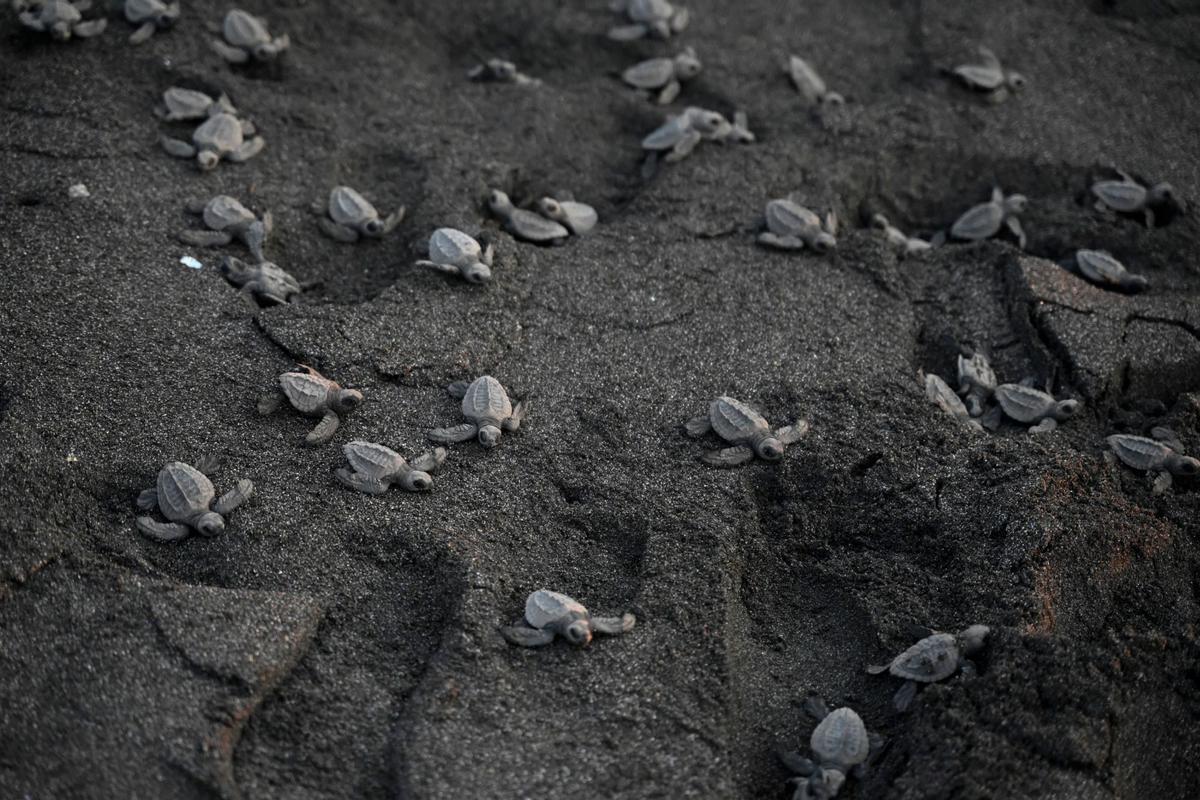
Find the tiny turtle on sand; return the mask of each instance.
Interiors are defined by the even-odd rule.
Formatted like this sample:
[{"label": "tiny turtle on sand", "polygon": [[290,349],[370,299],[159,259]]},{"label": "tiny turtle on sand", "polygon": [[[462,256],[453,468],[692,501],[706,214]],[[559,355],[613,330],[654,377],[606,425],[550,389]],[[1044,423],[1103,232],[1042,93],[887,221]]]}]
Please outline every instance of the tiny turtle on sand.
[{"label": "tiny turtle on sand", "polygon": [[268,211],[260,219],[236,199],[227,195],[219,195],[208,201],[194,201],[186,207],[192,213],[201,215],[207,230],[189,229],[179,233],[178,238],[183,243],[199,247],[225,246],[236,238],[244,242],[258,261],[264,261],[263,248],[273,226],[272,214]]},{"label": "tiny turtle on sand", "polygon": [[124,0],[124,15],[129,22],[140,27],[129,38],[129,44],[139,44],[146,41],[158,30],[165,30],[173,26],[179,17],[180,9],[178,2],[165,3],[160,0]]},{"label": "tiny turtle on sand", "polygon": [[646,60],[626,69],[621,76],[624,82],[640,90],[648,97],[656,95],[656,103],[663,105],[673,102],[681,91],[682,83],[695,77],[702,71],[702,64],[693,48],[689,47],[673,57],[663,57]]},{"label": "tiny turtle on sand", "polygon": [[462,413],[468,422],[452,427],[429,430],[428,436],[432,441],[445,443],[462,442],[477,436],[480,444],[487,448],[495,447],[499,442],[503,432],[515,432],[520,426],[529,409],[529,402],[520,402],[514,407],[504,387],[493,377],[485,375],[470,382],[460,381],[451,384],[447,391],[454,397],[462,399],[461,406]]},{"label": "tiny turtle on sand", "polygon": [[354,472],[341,468],[335,472],[336,479],[346,486],[361,492],[377,495],[384,494],[393,484],[398,484],[408,491],[426,491],[432,489],[433,479],[429,473],[437,469],[446,459],[446,449],[439,447],[418,457],[410,463],[393,450],[382,445],[364,441],[353,441],[343,445],[343,451]]},{"label": "tiny turtle on sand", "polygon": [[539,85],[541,81],[521,73],[513,62],[497,58],[492,58],[487,61],[477,65],[467,72],[468,78],[473,81],[484,82],[514,83],[520,85]]},{"label": "tiny turtle on sand", "polygon": [[1200,460],[1185,455],[1184,447],[1177,434],[1163,426],[1151,429],[1151,438],[1125,434],[1110,435],[1105,439],[1114,456],[1127,465],[1137,470],[1148,472],[1153,475],[1153,494],[1161,494],[1170,487],[1174,476],[1192,477],[1200,473]]},{"label": "tiny turtle on sand", "polygon": [[179,87],[171,87],[163,93],[163,105],[155,108],[155,114],[162,119],[169,121],[199,120],[222,113],[236,116],[237,112],[226,95],[222,94],[215,100],[203,92]]},{"label": "tiny turtle on sand", "polygon": [[889,246],[903,255],[915,255],[930,250],[932,246],[931,242],[915,237],[908,236],[890,222],[887,217],[880,213],[875,213],[871,219],[872,225],[883,233]]},{"label": "tiny turtle on sand", "polygon": [[976,417],[983,415],[987,401],[991,399],[997,385],[997,378],[986,355],[980,351],[976,351],[969,359],[959,354],[957,361],[958,394],[963,397],[971,416]]},{"label": "tiny turtle on sand", "polygon": [[1005,69],[999,60],[991,50],[981,46],[977,49],[981,60],[979,64],[967,64],[958,66],[950,70],[950,74],[956,76],[966,87],[985,94],[989,102],[997,103],[1007,99],[1010,93],[1022,89],[1026,83],[1025,77],[1014,71]]},{"label": "tiny turtle on sand", "polygon": [[150,511],[157,507],[167,519],[167,523],[158,522],[147,516],[137,517],[137,528],[144,535],[162,541],[174,541],[188,536],[193,530],[207,537],[217,536],[225,530],[224,517],[250,498],[254,491],[253,483],[246,479],[239,480],[233,489],[214,501],[215,491],[213,484],[205,474],[214,472],[217,466],[215,459],[207,458],[197,462],[197,468],[182,462],[169,462],[159,471],[155,487],[141,492],[137,499],[138,509]]},{"label": "tiny turtle on sand", "polygon": [[268,30],[266,20],[252,15],[242,9],[232,9],[225,16],[220,29],[223,39],[213,39],[210,43],[213,49],[230,63],[241,64],[253,60],[263,62],[272,61],[290,46],[288,34],[273,38]]},{"label": "tiny turtle on sand", "polygon": [[489,210],[503,221],[507,230],[520,239],[535,243],[559,244],[570,235],[570,231],[558,222],[546,218],[532,211],[515,207],[507,194],[501,190],[492,189],[487,203]]},{"label": "tiny turtle on sand", "polygon": [[106,29],[107,19],[102,18],[84,21],[81,14],[92,7],[92,0],[75,0],[71,2],[64,0],[40,0],[33,3],[14,3],[14,7],[19,11],[19,19],[22,25],[34,31],[47,33],[56,41],[67,41],[73,37],[86,38],[98,35]]},{"label": "tiny turtle on sand", "polygon": [[608,31],[608,38],[619,41],[629,41],[649,36],[665,39],[685,29],[689,21],[689,13],[686,8],[678,7],[667,0],[612,0],[610,7],[613,12],[626,14],[631,24],[614,27]]},{"label": "tiny turtle on sand", "polygon": [[737,112],[733,124],[718,112],[696,107],[688,107],[682,113],[668,117],[665,123],[644,138],[641,145],[644,150],[650,151],[650,157],[656,157],[658,152],[669,151],[662,159],[668,162],[675,162],[689,155],[702,140],[723,142],[732,141],[749,142],[755,140],[755,136],[748,128],[748,121],[744,112]]},{"label": "tiny turtle on sand", "polygon": [[589,232],[597,225],[598,217],[596,210],[591,206],[560,195],[560,199],[548,196],[538,199],[537,206],[538,212],[543,216],[564,226],[574,235],[581,235]]},{"label": "tiny turtle on sand", "polygon": [[265,261],[252,265],[231,256],[224,256],[219,269],[223,276],[232,284],[240,288],[240,292],[253,307],[258,303],[269,305],[291,303],[302,291],[302,286],[295,278],[274,263]]},{"label": "tiny turtle on sand", "polygon": [[828,91],[826,83],[812,66],[806,60],[791,54],[785,67],[785,71],[797,90],[809,104],[826,104],[841,105],[845,102],[843,96],[837,93]]},{"label": "tiny turtle on sand", "polygon": [[285,397],[293,408],[308,417],[319,417],[320,421],[305,437],[306,445],[315,446],[327,443],[337,431],[342,415],[350,413],[363,403],[363,394],[358,390],[345,388],[307,365],[300,365],[303,372],[291,371],[278,375],[278,389],[265,394],[258,400],[257,409],[259,414],[266,415],[275,412]]},{"label": "tiny turtle on sand", "polygon": [[1065,268],[1080,275],[1090,282],[1101,287],[1129,293],[1135,293],[1143,291],[1149,287],[1149,280],[1144,276],[1128,272],[1125,266],[1107,251],[1080,249],[1071,257],[1059,262]]},{"label": "tiny turtle on sand", "polygon": [[195,158],[200,169],[206,171],[213,170],[222,159],[237,163],[243,162],[258,154],[266,144],[261,136],[256,136],[254,124],[225,112],[221,112],[213,115],[199,125],[192,134],[192,143],[164,136],[161,141],[164,150],[170,155],[181,158]]},{"label": "tiny turtle on sand", "polygon": [[769,200],[764,213],[765,223],[767,230],[759,234],[757,240],[759,244],[776,249],[799,250],[808,247],[819,253],[825,253],[836,248],[838,223],[835,212],[829,210],[823,220],[812,210],[789,198]]},{"label": "tiny turtle on sand", "polygon": [[392,232],[405,216],[406,208],[402,206],[386,218],[381,218],[376,208],[358,192],[347,186],[336,186],[331,191],[327,201],[323,203],[319,201],[313,204],[312,211],[320,216],[319,227],[326,236],[341,242],[350,243],[357,242],[361,237],[380,238]]},{"label": "tiny turtle on sand", "polygon": [[416,265],[429,267],[446,273],[459,275],[470,283],[485,283],[491,280],[492,274],[491,269],[494,252],[490,241],[484,249],[476,239],[458,230],[451,228],[439,228],[431,235],[428,248],[429,254],[428,260],[417,260]]},{"label": "tiny turtle on sand", "polygon": [[906,710],[914,698],[919,684],[941,681],[961,670],[965,673],[974,672],[974,666],[967,658],[981,651],[991,628],[985,625],[973,625],[956,634],[935,633],[922,639],[897,656],[889,664],[866,667],[866,671],[871,674],[880,674],[887,672],[906,681],[894,697],[894,705],[899,712]]},{"label": "tiny turtle on sand", "polygon": [[860,780],[866,773],[868,758],[882,747],[882,737],[868,732],[861,718],[853,709],[842,707],[831,711],[819,697],[809,697],[804,704],[805,712],[819,722],[810,737],[810,747],[815,760],[802,757],[795,751],[780,753],[781,759],[787,768],[799,776],[788,781],[797,788],[792,800],[826,799],[836,797],[849,774]]},{"label": "tiny turtle on sand", "polygon": [[1024,384],[1001,384],[994,389],[994,396],[1005,415],[1019,422],[1033,425],[1029,429],[1029,433],[1040,433],[1053,431],[1057,427],[1057,423],[1073,417],[1081,407],[1080,401],[1073,399],[1057,400],[1048,393]]},{"label": "tiny turtle on sand", "polygon": [[557,635],[565,638],[570,644],[581,647],[590,643],[595,633],[617,635],[629,632],[635,625],[636,619],[632,613],[625,613],[619,617],[593,617],[583,605],[564,594],[544,589],[540,589],[531,593],[526,600],[524,618],[513,625],[501,627],[501,632],[505,639],[515,645],[526,647],[538,647],[551,643]]},{"label": "tiny turtle on sand", "polygon": [[988,239],[999,233],[1002,227],[1007,227],[1016,238],[1020,249],[1024,249],[1026,245],[1026,235],[1017,216],[1026,209],[1027,199],[1024,195],[1014,194],[1006,196],[999,187],[995,187],[990,201],[974,206],[960,216],[951,227],[949,233],[950,238],[965,241],[978,241]]},{"label": "tiny turtle on sand", "polygon": [[982,429],[980,423],[974,420],[962,400],[941,377],[933,373],[925,374],[918,373],[918,377],[923,380],[926,397],[948,415],[961,422],[977,429]]},{"label": "tiny turtle on sand", "polygon": [[1091,191],[1097,198],[1095,208],[1103,213],[1142,214],[1147,228],[1154,228],[1156,224],[1156,209],[1164,207],[1181,207],[1173,188],[1170,184],[1163,182],[1158,183],[1148,188],[1124,171],[1117,170],[1121,180],[1108,180],[1098,181],[1092,184]]},{"label": "tiny turtle on sand", "polygon": [[700,459],[707,465],[722,467],[736,466],[750,460],[756,455],[769,463],[779,461],[786,446],[800,440],[809,430],[808,421],[801,420],[773,431],[763,416],[743,402],[727,396],[721,396],[711,402],[707,414],[689,420],[684,427],[690,436],[697,437],[713,432],[734,446],[705,453]]}]

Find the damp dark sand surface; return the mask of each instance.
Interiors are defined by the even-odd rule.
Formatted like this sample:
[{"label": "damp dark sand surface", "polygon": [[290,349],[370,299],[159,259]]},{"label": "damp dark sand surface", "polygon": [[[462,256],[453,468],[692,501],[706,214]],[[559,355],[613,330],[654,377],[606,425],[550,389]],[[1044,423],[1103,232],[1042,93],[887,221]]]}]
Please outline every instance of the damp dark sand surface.
[{"label": "damp dark sand surface", "polygon": [[[1167,424],[1200,450],[1200,227],[1193,206],[1159,230],[1097,214],[1086,194],[1096,170],[1114,163],[1200,199],[1200,9],[1193,3],[690,2],[692,24],[676,41],[621,44],[603,37],[617,19],[602,2],[248,2],[293,44],[277,65],[231,70],[207,46],[225,5],[187,1],[177,27],[134,49],[117,12],[100,38],[58,45],[0,22],[0,796],[19,798],[680,798],[787,797],[777,750],[805,746],[813,724],[801,712],[808,693],[854,707],[888,741],[865,780],[847,782],[845,798],[1190,798],[1200,790],[1200,491],[1195,479],[1153,496],[1146,476],[1104,464],[1104,436]],[[534,406],[522,429],[491,450],[456,444],[429,494],[358,495],[333,481],[344,441],[373,439],[410,456],[426,450],[425,430],[462,421],[446,384],[487,372]],[[756,144],[705,145],[643,182],[639,141],[664,115],[613,77],[638,59],[671,53],[690,43],[706,67],[677,103],[748,113]],[[1009,425],[988,436],[955,424],[924,399],[918,369],[952,379],[959,348],[986,349],[1005,382],[1033,375],[1085,407],[1046,437]],[[293,305],[252,311],[216,271],[220,252],[179,245],[187,202],[221,193],[275,214],[269,258],[313,286]],[[218,492],[247,476],[258,490],[218,538],[159,544],[136,533],[134,500],[165,461],[219,455]],[[189,130],[153,117],[160,92],[173,85],[227,92],[268,142],[259,157],[206,174],[162,152],[157,137]],[[807,418],[812,431],[779,461],[713,471],[696,460],[715,441],[687,439],[681,425],[721,393],[755,404],[774,425]],[[1004,240],[956,246],[900,261],[863,220],[880,210],[906,231],[931,234],[996,186],[1028,195],[1026,254]],[[863,673],[931,629],[954,631],[975,622],[994,627],[977,674],[925,688],[905,715],[890,705],[899,681]],[[635,612],[637,628],[587,648],[514,649],[497,634],[538,586],[568,592],[598,613]],[[303,447],[311,422],[290,411],[259,418],[255,399],[296,361],[313,365],[368,397],[325,448]],[[516,242],[487,218],[482,199],[496,185],[522,203],[563,187],[599,209],[597,231],[553,249]],[[753,244],[765,201],[791,193],[844,221],[835,254],[776,254]],[[409,215],[391,238],[348,246],[321,237],[308,206],[339,183],[365,190],[384,213],[405,204]],[[495,283],[481,289],[415,266],[433,228],[495,232]],[[1021,94],[993,106],[948,81],[938,70],[969,59],[982,42],[1030,80]],[[1052,263],[1080,247],[1109,250],[1153,285],[1136,297],[1095,288]],[[786,53],[807,57],[848,104],[823,121],[805,110],[780,69]],[[467,83],[468,68],[497,55],[544,81],[538,88]]]}]

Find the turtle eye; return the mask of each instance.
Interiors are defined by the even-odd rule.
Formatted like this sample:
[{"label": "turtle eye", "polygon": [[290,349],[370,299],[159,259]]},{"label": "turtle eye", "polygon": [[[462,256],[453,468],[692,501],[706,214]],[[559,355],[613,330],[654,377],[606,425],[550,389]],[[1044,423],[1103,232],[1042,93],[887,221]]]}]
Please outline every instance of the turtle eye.
[{"label": "turtle eye", "polygon": [[1200,473],[1200,461],[1193,458],[1185,458],[1180,461],[1178,469],[1179,474],[1186,476],[1194,476]]},{"label": "turtle eye", "polygon": [[580,646],[587,644],[591,638],[590,629],[587,624],[582,621],[577,621],[568,626],[566,633],[566,637],[573,645]]},{"label": "turtle eye", "polygon": [[773,461],[780,459],[783,453],[783,449],[781,443],[772,438],[764,441],[760,447],[760,456],[766,460]]}]

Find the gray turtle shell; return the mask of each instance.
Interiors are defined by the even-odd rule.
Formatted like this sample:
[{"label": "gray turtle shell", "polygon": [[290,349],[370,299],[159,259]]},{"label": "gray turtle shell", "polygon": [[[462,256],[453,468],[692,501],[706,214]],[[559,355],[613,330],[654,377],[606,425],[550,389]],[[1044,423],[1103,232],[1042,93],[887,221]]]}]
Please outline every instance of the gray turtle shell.
[{"label": "gray turtle shell", "polygon": [[643,139],[641,145],[644,150],[666,150],[675,146],[691,131],[696,131],[706,138],[717,138],[725,131],[733,130],[730,124],[721,113],[696,107],[688,107],[680,114],[671,117],[662,125]]},{"label": "gray turtle shell", "polygon": [[895,676],[918,682],[930,683],[942,680],[954,674],[959,667],[961,655],[957,639],[954,635],[946,633],[936,633],[917,642],[893,659],[889,667],[889,672]]},{"label": "gray turtle shell", "polygon": [[307,415],[314,415],[329,409],[330,391],[339,388],[338,384],[324,377],[307,373],[289,372],[280,375],[277,380],[280,388],[295,409]]},{"label": "gray turtle shell", "polygon": [[362,441],[353,441],[343,445],[343,452],[354,470],[376,480],[391,476],[402,469],[408,463],[402,456],[389,448],[377,443]]},{"label": "gray turtle shell", "polygon": [[1099,284],[1121,286],[1136,280],[1127,270],[1125,266],[1108,252],[1084,249],[1076,252],[1075,260],[1081,274],[1088,279]]},{"label": "gray turtle shell", "polygon": [[662,88],[675,77],[675,58],[662,57],[647,60],[630,67],[622,73],[622,79],[627,83],[637,88],[646,89],[653,89]]},{"label": "gray turtle shell", "polygon": [[1058,405],[1054,397],[1047,393],[1030,387],[1018,384],[1002,384],[996,387],[994,394],[1006,415],[1020,422],[1027,423],[1037,422],[1049,415]]},{"label": "gray turtle shell", "polygon": [[205,206],[202,213],[204,223],[207,227],[219,231],[229,227],[237,227],[249,225],[257,220],[256,216],[236,199],[227,195],[218,195],[210,200]]},{"label": "gray turtle shell", "polygon": [[232,9],[225,16],[222,27],[223,35],[227,42],[236,47],[249,49],[261,44],[271,43],[271,37],[267,29],[258,18],[241,9]]},{"label": "gray turtle shell", "polygon": [[673,5],[667,0],[628,0],[626,11],[627,15],[631,21],[639,23],[653,23],[669,20],[675,12]]},{"label": "gray turtle shell", "polygon": [[439,228],[431,235],[429,243],[429,259],[436,263],[453,265],[461,268],[477,262],[481,259],[482,249],[478,241],[472,237],[458,230],[451,228]]},{"label": "gray turtle shell", "polygon": [[32,10],[23,13],[33,13],[41,24],[48,28],[60,23],[71,25],[82,21],[82,14],[73,4],[64,0],[46,0]]},{"label": "gray turtle shell", "polygon": [[950,416],[965,421],[970,419],[970,414],[962,400],[946,383],[941,377],[933,373],[925,374],[924,386],[927,398]]},{"label": "gray turtle shell", "polygon": [[1117,211],[1124,212],[1134,212],[1143,209],[1146,205],[1149,193],[1145,187],[1135,182],[1126,180],[1110,180],[1093,183],[1092,191],[1104,204]]},{"label": "gray turtle shell", "polygon": [[770,431],[769,424],[762,415],[744,403],[732,397],[722,396],[710,402],[709,417],[714,432],[725,440],[735,444],[745,442]]},{"label": "gray turtle shell", "polygon": [[789,198],[770,200],[765,208],[765,218],[768,229],[773,233],[782,236],[799,236],[806,233],[819,232],[823,229],[819,215]]},{"label": "gray turtle shell", "polygon": [[591,618],[588,610],[574,599],[561,593],[543,589],[539,589],[531,593],[527,598],[525,606],[525,620],[531,627],[540,629],[573,618]]},{"label": "gray turtle shell", "polygon": [[544,242],[567,238],[571,233],[560,224],[531,211],[515,207],[505,193],[494,189],[489,204],[491,211],[504,219],[510,231],[522,238],[534,242]]},{"label": "gray turtle shell", "polygon": [[950,232],[954,238],[965,240],[981,240],[989,238],[998,233],[1007,213],[1002,203],[993,200],[972,207],[958,218],[953,225]]},{"label": "gray turtle shell", "polygon": [[205,116],[216,101],[203,92],[179,87],[172,87],[163,92],[163,102],[169,119],[198,119]]},{"label": "gray turtle shell", "polygon": [[210,117],[198,126],[193,133],[192,140],[197,147],[204,150],[213,150],[222,155],[231,153],[239,148],[244,141],[242,126],[237,118],[227,113],[219,113]]},{"label": "gray turtle shell", "polygon": [[485,375],[472,381],[462,399],[461,408],[463,415],[473,422],[488,420],[498,423],[503,421],[511,416],[513,409],[510,398],[501,383],[491,376]]},{"label": "gray turtle shell", "polygon": [[1166,469],[1166,462],[1177,452],[1162,442],[1150,438],[1124,434],[1106,436],[1106,441],[1120,460],[1134,469],[1145,471],[1157,471]]},{"label": "gray turtle shell", "polygon": [[153,19],[157,22],[172,20],[178,15],[178,6],[173,9],[161,0],[125,0],[124,7],[124,15],[129,22],[140,23]]},{"label": "gray turtle shell", "polygon": [[860,716],[853,710],[847,707],[841,707],[829,713],[815,728],[810,739],[811,749],[824,766],[832,766],[846,773],[853,767],[866,761],[870,751],[870,742],[866,728]]},{"label": "gray turtle shell", "polygon": [[957,368],[959,384],[965,390],[973,388],[981,389],[989,392],[995,389],[997,385],[996,375],[987,358],[980,352],[976,352],[968,359],[959,355],[957,362]]},{"label": "gray turtle shell", "polygon": [[788,62],[788,74],[795,87],[808,102],[813,103],[820,101],[827,93],[827,86],[825,82],[810,64],[798,56],[791,55]]},{"label": "gray turtle shell", "polygon": [[158,505],[164,516],[172,522],[184,522],[202,513],[208,512],[215,495],[213,484],[203,473],[188,464],[181,462],[170,462],[159,471],[156,483]]},{"label": "gray turtle shell", "polygon": [[338,186],[331,190],[328,202],[328,212],[331,218],[336,222],[343,225],[356,226],[373,219],[378,219],[379,215],[374,206],[355,190],[347,186]]}]

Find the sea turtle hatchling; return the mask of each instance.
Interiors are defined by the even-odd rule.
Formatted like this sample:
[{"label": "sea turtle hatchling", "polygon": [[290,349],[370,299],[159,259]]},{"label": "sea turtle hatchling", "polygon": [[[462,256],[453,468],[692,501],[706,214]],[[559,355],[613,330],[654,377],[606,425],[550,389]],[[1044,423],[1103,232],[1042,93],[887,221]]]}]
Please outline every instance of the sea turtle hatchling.
[{"label": "sea turtle hatchling", "polygon": [[830,711],[824,702],[816,697],[809,697],[804,704],[805,712],[818,722],[810,737],[810,746],[814,759],[802,758],[798,752],[792,751],[779,754],[787,768],[799,776],[788,781],[796,787],[792,800],[825,800],[838,794],[848,775],[861,779],[865,774],[869,757],[883,746],[882,737],[868,732],[860,716],[851,708],[843,707]]},{"label": "sea turtle hatchling", "polygon": [[128,40],[130,44],[139,44],[146,41],[158,30],[165,30],[173,26],[179,17],[180,9],[178,2],[165,3],[160,0],[125,0],[123,9],[126,20],[138,27]]},{"label": "sea turtle hatchling", "polygon": [[656,158],[658,153],[667,151],[663,161],[674,162],[687,157],[701,141],[708,140],[724,143],[729,141],[752,142],[757,137],[748,129],[748,121],[744,112],[736,112],[732,123],[721,113],[693,106],[676,115],[669,116],[665,123],[642,139],[641,147],[649,152],[650,158]]},{"label": "sea turtle hatchling", "polygon": [[948,415],[962,423],[974,428],[982,430],[980,423],[973,419],[966,406],[961,399],[940,376],[932,373],[925,374],[919,372],[918,377],[923,383],[927,399]]},{"label": "sea turtle hatchling", "polygon": [[428,436],[432,441],[446,443],[462,442],[477,436],[480,444],[487,448],[495,447],[499,442],[503,432],[516,432],[531,407],[527,401],[517,403],[514,408],[504,387],[493,377],[485,375],[470,382],[460,381],[451,384],[447,389],[451,396],[461,399],[461,411],[468,422],[453,427],[428,430]]},{"label": "sea turtle hatchling", "polygon": [[167,121],[201,120],[221,113],[237,116],[237,112],[226,95],[222,94],[215,100],[203,92],[179,87],[171,87],[162,94],[163,104],[155,109],[155,115]]},{"label": "sea turtle hatchling", "polygon": [[708,452],[701,457],[702,462],[711,466],[724,467],[736,466],[750,460],[756,455],[769,463],[779,461],[786,446],[800,440],[809,430],[808,421],[801,420],[773,431],[763,416],[743,402],[727,396],[721,396],[710,402],[707,414],[689,420],[684,427],[690,436],[697,437],[713,432],[734,446]]},{"label": "sea turtle hatchling", "polygon": [[163,523],[146,516],[137,517],[137,529],[146,536],[161,541],[174,541],[188,536],[193,530],[206,537],[215,537],[225,530],[224,517],[248,500],[254,492],[253,483],[247,479],[240,479],[233,488],[214,502],[215,488],[206,474],[216,471],[216,461],[210,457],[197,462],[197,468],[178,461],[169,462],[159,471],[155,487],[141,492],[137,499],[138,509],[150,511],[157,507],[169,522]]},{"label": "sea turtle hatchling", "polygon": [[658,104],[665,105],[674,101],[681,91],[682,83],[696,77],[702,71],[702,64],[693,48],[689,47],[673,57],[663,57],[646,60],[627,68],[621,75],[623,81],[639,90],[648,97],[654,96]]},{"label": "sea turtle hatchling", "polygon": [[456,229],[450,228],[439,228],[431,235],[428,248],[429,256],[428,260],[417,260],[416,265],[432,268],[445,273],[460,275],[470,283],[485,283],[491,280],[492,276],[491,268],[494,254],[493,245],[489,242],[484,249],[476,239]]},{"label": "sea turtle hatchling", "polygon": [[295,278],[274,263],[265,261],[252,265],[231,256],[224,256],[220,266],[221,274],[233,285],[239,287],[240,293],[255,308],[260,303],[267,305],[291,303],[302,291],[303,287]]},{"label": "sea turtle hatchling", "polygon": [[688,9],[675,6],[667,0],[611,0],[610,7],[612,11],[626,15],[631,23],[627,25],[614,27],[608,31],[608,38],[619,41],[630,41],[648,36],[664,39],[685,29],[690,19]]},{"label": "sea turtle hatchling", "polygon": [[245,243],[257,261],[264,261],[263,248],[273,226],[273,218],[269,211],[260,219],[236,199],[227,195],[219,195],[207,201],[194,201],[187,206],[188,211],[194,214],[200,214],[207,230],[189,229],[178,233],[178,239],[183,243],[198,247],[225,246],[237,238]]},{"label": "sea turtle hatchling", "polygon": [[18,17],[22,25],[34,31],[47,33],[56,41],[67,41],[73,37],[88,38],[101,34],[106,28],[108,19],[83,20],[82,13],[92,7],[92,0],[40,0],[33,3],[14,2],[14,8],[19,12]]},{"label": "sea turtle hatchling", "polygon": [[1149,280],[1144,276],[1128,272],[1126,268],[1121,262],[1106,251],[1080,249],[1071,257],[1059,263],[1067,269],[1080,275],[1090,282],[1101,287],[1131,293],[1141,292],[1149,287]]},{"label": "sea turtle hatchling", "polygon": [[439,447],[418,457],[410,463],[394,451],[380,444],[363,441],[353,441],[343,445],[343,452],[354,471],[339,468],[335,473],[337,480],[348,487],[361,492],[377,495],[383,494],[393,485],[398,484],[408,491],[417,492],[431,490],[433,483],[431,472],[437,469],[446,459],[446,449]]},{"label": "sea turtle hatchling", "polygon": [[1020,249],[1024,250],[1027,242],[1026,235],[1017,216],[1026,209],[1027,199],[1024,195],[1016,194],[1005,196],[1001,188],[995,186],[990,201],[972,207],[958,218],[951,227],[949,233],[950,238],[965,241],[981,241],[995,236],[1003,227],[1007,227],[1016,238]]},{"label": "sea turtle hatchling", "polygon": [[1148,188],[1124,171],[1116,170],[1121,180],[1105,180],[1094,182],[1090,189],[1097,199],[1095,205],[1096,209],[1106,213],[1116,212],[1124,214],[1142,214],[1147,228],[1154,228],[1156,223],[1156,209],[1165,206],[1180,206],[1173,188],[1169,183],[1161,182]]},{"label": "sea turtle hatchling", "polygon": [[191,143],[164,136],[161,141],[164,150],[170,155],[181,158],[195,158],[200,169],[206,171],[213,170],[223,158],[236,163],[243,162],[258,154],[266,144],[261,136],[254,135],[255,129],[254,124],[225,112],[220,112],[209,117],[194,130]]},{"label": "sea turtle hatchling", "polygon": [[905,711],[914,699],[919,684],[941,681],[961,670],[965,673],[974,672],[974,666],[967,658],[981,651],[991,628],[985,625],[973,625],[956,634],[935,633],[922,639],[894,658],[889,664],[869,666],[865,670],[872,675],[887,672],[906,681],[894,696],[894,705],[898,711]]},{"label": "sea turtle hatchling", "polygon": [[1184,445],[1176,434],[1168,428],[1156,427],[1151,430],[1151,438],[1125,434],[1117,434],[1106,437],[1106,441],[1113,455],[1127,465],[1137,470],[1148,472],[1153,475],[1153,494],[1161,494],[1169,488],[1174,476],[1195,476],[1200,473],[1200,460],[1185,455]]},{"label": "sea turtle hatchling", "polygon": [[818,253],[825,253],[836,248],[838,223],[835,211],[829,210],[823,220],[813,211],[790,198],[770,200],[766,206],[764,214],[766,230],[758,235],[757,240],[760,245],[783,250],[799,250],[808,247]]},{"label": "sea turtle hatchling", "polygon": [[487,82],[510,83],[521,85],[541,85],[541,80],[521,73],[513,62],[497,58],[492,58],[471,68],[467,74],[469,79],[478,82]]},{"label": "sea turtle hatchling", "polygon": [[1029,429],[1029,433],[1040,433],[1053,431],[1057,427],[1057,423],[1073,417],[1081,407],[1080,401],[1073,399],[1057,400],[1051,395],[1027,384],[999,384],[994,391],[994,396],[1005,415],[1019,422],[1033,425]]},{"label": "sea turtle hatchling", "polygon": [[593,230],[598,221],[598,214],[592,206],[561,196],[557,198],[546,196],[539,199],[536,205],[538,212],[543,216],[564,226],[574,235],[583,235]]},{"label": "sea turtle hatchling", "polygon": [[340,384],[323,376],[320,372],[306,365],[299,365],[303,371],[289,371],[278,376],[278,389],[265,394],[258,401],[257,410],[260,415],[269,415],[279,408],[283,399],[287,399],[291,406],[303,415],[321,419],[305,437],[306,445],[315,446],[327,443],[337,431],[342,416],[358,408],[363,403],[363,395],[359,390],[343,388]]},{"label": "sea turtle hatchling", "polygon": [[252,60],[263,62],[273,61],[290,46],[288,34],[273,38],[269,33],[265,19],[256,17],[241,9],[232,9],[226,15],[220,28],[223,39],[213,39],[210,43],[213,49],[230,63],[242,64]]},{"label": "sea turtle hatchling", "polygon": [[348,243],[357,242],[361,237],[380,238],[392,232],[405,216],[406,208],[402,206],[386,218],[381,218],[376,208],[358,192],[347,186],[336,186],[331,190],[327,202],[315,202],[312,207],[314,213],[321,215],[318,222],[321,231],[327,236],[338,241]]},{"label": "sea turtle hatchling", "polygon": [[956,76],[966,87],[985,94],[989,102],[997,103],[1007,99],[1010,93],[1022,89],[1026,83],[1025,77],[1014,71],[1005,69],[1000,61],[990,49],[980,46],[977,51],[981,59],[981,63],[960,65],[950,70],[950,74]]},{"label": "sea turtle hatchling", "polygon": [[499,189],[492,189],[487,202],[489,210],[504,222],[506,229],[518,238],[535,243],[559,244],[570,235],[570,231],[559,223],[528,210],[515,207],[508,195]]},{"label": "sea turtle hatchling", "polygon": [[629,632],[635,626],[636,618],[632,613],[625,613],[619,617],[595,617],[580,603],[564,594],[540,588],[527,597],[523,619],[511,626],[500,627],[503,637],[512,644],[525,647],[537,647],[549,644],[557,636],[561,636],[574,646],[581,647],[589,644],[595,633],[617,635]]},{"label": "sea turtle hatchling", "polygon": [[911,237],[892,224],[886,216],[880,213],[875,213],[871,219],[872,226],[883,233],[889,246],[902,255],[915,255],[930,250],[932,246],[931,242],[915,237]]},{"label": "sea turtle hatchling", "polygon": [[957,361],[958,394],[963,397],[971,417],[978,417],[984,414],[986,404],[993,396],[997,383],[996,375],[986,355],[980,351],[975,351],[969,359],[959,354]]},{"label": "sea turtle hatchling", "polygon": [[807,103],[811,105],[821,104],[838,105],[844,105],[844,98],[838,93],[828,91],[826,83],[812,66],[806,60],[791,54],[785,66],[785,71],[798,92],[802,95]]}]

